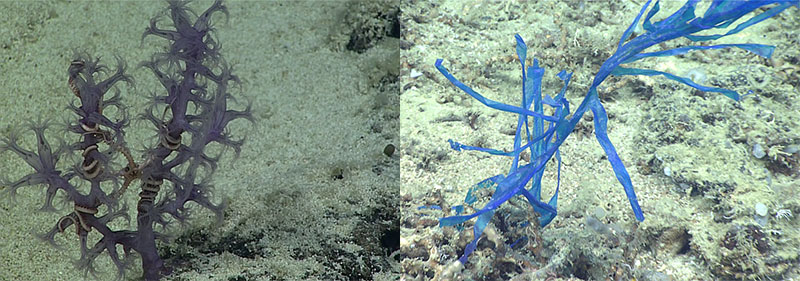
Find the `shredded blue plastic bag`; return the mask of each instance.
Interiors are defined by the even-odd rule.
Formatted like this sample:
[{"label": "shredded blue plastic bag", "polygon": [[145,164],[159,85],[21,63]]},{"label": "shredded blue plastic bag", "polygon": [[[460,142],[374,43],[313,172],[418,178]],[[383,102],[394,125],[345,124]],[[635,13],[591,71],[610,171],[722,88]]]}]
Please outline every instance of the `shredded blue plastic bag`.
[{"label": "shredded blue plastic bag", "polygon": [[[564,97],[572,74],[562,71],[557,75],[565,84],[555,97],[542,96],[541,88],[544,71],[534,58],[532,66],[525,67],[527,46],[520,35],[516,34],[516,50],[522,69],[522,100],[519,106],[505,104],[486,98],[456,79],[442,64],[443,59],[437,59],[435,66],[451,83],[483,104],[491,108],[519,115],[513,148],[510,152],[494,149],[469,146],[448,139],[451,148],[457,151],[474,150],[496,155],[513,157],[512,165],[507,175],[495,175],[476,184],[467,195],[465,204],[470,205],[478,200],[472,192],[481,188],[495,187],[495,191],[490,200],[484,207],[472,214],[462,215],[463,206],[456,215],[440,219],[440,227],[457,226],[473,218],[478,217],[473,229],[475,239],[466,248],[459,261],[466,264],[468,255],[476,249],[478,240],[499,206],[518,194],[524,196],[539,217],[539,226],[544,227],[555,218],[560,180],[561,159],[559,149],[587,110],[592,110],[596,138],[606,154],[618,181],[622,185],[637,220],[643,221],[644,217],[628,173],[607,135],[607,114],[598,97],[597,88],[609,75],[659,75],[703,91],[720,93],[736,101],[742,97],[732,90],[701,85],[687,78],[655,70],[619,67],[621,64],[633,62],[649,57],[672,56],[686,53],[693,50],[705,50],[725,48],[740,48],[767,58],[771,56],[775,46],[756,44],[726,44],[707,46],[689,46],[648,53],[642,52],[653,45],[681,37],[687,38],[694,42],[712,40],[737,33],[750,26],[779,13],[793,5],[798,5],[798,1],[736,1],[714,0],[702,17],[697,17],[694,12],[698,0],[690,0],[680,9],[665,19],[652,24],[651,19],[660,9],[658,0],[646,15],[641,26],[645,31],[642,35],[629,39],[651,1],[647,2],[621,37],[616,52],[602,64],[582,102],[569,118],[569,104]],[[556,161],[557,183],[553,196],[546,202],[541,199],[541,182],[546,166],[554,157]],[[697,35],[694,33],[715,28],[726,28],[744,15],[770,4],[778,4],[745,21],[723,34],[709,35]],[[530,150],[530,163],[520,166],[518,161],[523,150]],[[544,105],[553,108],[553,115],[544,114]]]}]

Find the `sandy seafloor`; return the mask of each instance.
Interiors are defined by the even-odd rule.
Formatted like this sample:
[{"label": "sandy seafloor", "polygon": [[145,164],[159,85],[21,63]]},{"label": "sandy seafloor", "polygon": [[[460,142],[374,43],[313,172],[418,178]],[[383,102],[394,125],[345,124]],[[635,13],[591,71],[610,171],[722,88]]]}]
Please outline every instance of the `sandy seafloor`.
[{"label": "sandy seafloor", "polygon": [[[213,213],[191,205],[192,215],[187,226],[173,225],[163,233],[173,236],[172,242],[158,246],[173,274],[163,280],[383,280],[399,278],[399,264],[388,256],[397,249],[399,155],[386,156],[384,147],[397,144],[399,105],[397,81],[398,39],[386,35],[397,4],[337,1],[230,1],[228,22],[222,14],[214,15],[215,39],[222,44],[222,54],[233,66],[242,86],[230,88],[237,100],[228,105],[239,110],[252,101],[255,124],[239,121],[229,126],[231,135],[247,137],[238,161],[224,156],[214,177],[214,202],[229,200],[223,224],[214,224]],[[67,86],[67,68],[76,50],[102,57],[102,63],[116,67],[115,55],[127,62],[127,73],[135,79],[134,86],[118,85],[132,118],[144,111],[147,93],[164,90],[149,70],[136,66],[166,46],[166,40],[141,36],[151,18],[163,12],[165,1],[86,1],[2,2],[0,37],[0,96],[0,131],[4,137],[14,130],[23,133],[23,145],[30,148],[33,140],[22,124],[39,118],[53,123],[48,133],[50,140],[78,141],[78,136],[64,133],[65,123],[76,116],[65,108],[75,98]],[[78,240],[72,228],[57,236],[59,250],[35,238],[34,234],[47,231],[73,206],[57,199],[58,213],[37,212],[44,200],[43,187],[21,188],[15,200],[5,197],[0,200],[0,280],[113,280],[116,272],[106,255],[97,259],[98,276],[86,275],[72,264],[80,257]],[[126,137],[133,150],[152,144],[154,130],[145,122],[133,121]],[[0,179],[15,180],[31,169],[9,152],[0,154]],[[125,280],[140,280],[141,272],[138,257],[133,256]],[[357,52],[346,48],[352,33],[368,39]],[[198,14],[206,9],[212,1],[196,1],[189,4]],[[120,220],[110,225],[115,229],[133,229],[136,223]],[[80,154],[62,158],[60,166],[69,170]],[[126,193],[127,206],[136,206],[136,191]],[[171,21],[162,17],[158,26],[168,29]],[[99,238],[96,231],[89,235],[90,243]]]},{"label": "sandy seafloor", "polygon": [[[472,238],[473,218],[462,231],[438,227],[437,218],[454,214],[449,207],[462,204],[469,187],[494,175],[507,173],[512,159],[478,152],[455,152],[448,147],[448,138],[469,145],[510,150],[517,116],[489,109],[454,87],[433,66],[439,57],[454,76],[488,98],[518,106],[521,95],[520,63],[516,60],[514,34],[518,33],[528,42],[528,66],[535,56],[546,69],[542,92],[554,96],[563,84],[555,75],[563,69],[574,73],[567,95],[572,110],[578,106],[600,64],[614,52],[620,37],[646,1],[452,1],[403,1],[401,57],[401,262],[406,280],[799,280],[800,246],[800,154],[796,151],[800,142],[800,47],[800,12],[795,6],[775,17],[715,43],[757,43],[777,46],[771,61],[739,49],[698,51],[677,57],[649,58],[631,65],[695,78],[707,85],[754,93],[738,103],[717,93],[704,93],[663,77],[609,77],[600,88],[600,98],[609,116],[608,133],[630,175],[646,220],[637,223],[627,199],[593,133],[592,115],[588,113],[560,149],[563,161],[557,218],[544,229],[522,223],[533,218],[531,209],[521,197],[499,208],[465,267],[454,263]],[[555,189],[555,168],[550,164],[543,180],[543,198],[549,198]],[[662,1],[657,21],[677,10],[684,1]],[[464,211],[469,214],[486,204],[491,192],[481,191],[478,202]],[[689,41],[683,38],[652,47],[652,51],[686,45]],[[765,155],[757,159],[752,150],[758,143]],[[418,208],[422,206],[441,206],[445,211]],[[702,2],[697,13],[703,13],[708,4]],[[512,247],[508,245],[522,237],[528,238]],[[755,211],[762,203],[766,210]]]}]

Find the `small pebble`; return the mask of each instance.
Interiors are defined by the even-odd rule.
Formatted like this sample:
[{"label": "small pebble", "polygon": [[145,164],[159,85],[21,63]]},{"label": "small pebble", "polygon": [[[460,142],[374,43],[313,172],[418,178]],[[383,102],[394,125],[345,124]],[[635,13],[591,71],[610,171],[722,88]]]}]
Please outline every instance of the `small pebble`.
[{"label": "small pebble", "polygon": [[755,203],[755,211],[757,215],[762,216],[762,217],[767,215],[767,207],[765,204],[761,203],[757,203],[756,205]]},{"label": "small pebble", "polygon": [[763,158],[766,154],[763,148],[760,144],[756,143],[753,147],[752,154],[758,159],[759,159]]},{"label": "small pebble", "polygon": [[598,207],[596,208],[595,208],[593,216],[594,215],[598,219],[602,219],[605,217],[606,213],[606,212],[603,208],[599,207]]},{"label": "small pebble", "polygon": [[395,150],[395,146],[393,144],[390,144],[386,145],[383,151],[383,152],[386,156],[390,157],[394,154]]}]

